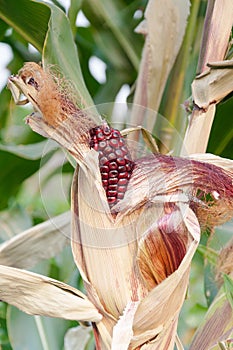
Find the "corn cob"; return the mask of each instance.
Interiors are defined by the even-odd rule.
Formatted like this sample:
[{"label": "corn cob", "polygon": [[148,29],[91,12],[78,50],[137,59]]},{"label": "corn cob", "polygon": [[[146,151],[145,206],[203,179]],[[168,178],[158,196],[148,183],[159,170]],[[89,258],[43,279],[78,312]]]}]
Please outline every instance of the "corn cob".
[{"label": "corn cob", "polygon": [[110,208],[120,200],[124,198],[128,183],[132,173],[134,165],[128,148],[125,141],[120,132],[120,131],[111,127],[104,121],[103,125],[90,129],[90,147],[95,149],[99,154],[99,162],[102,184],[105,190],[107,198]]}]

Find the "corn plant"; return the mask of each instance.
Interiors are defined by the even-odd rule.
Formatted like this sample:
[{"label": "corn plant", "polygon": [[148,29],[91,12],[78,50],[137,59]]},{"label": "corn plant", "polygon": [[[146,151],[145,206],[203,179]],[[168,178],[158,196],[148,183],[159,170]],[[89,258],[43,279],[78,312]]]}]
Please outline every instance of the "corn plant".
[{"label": "corn plant", "polygon": [[[32,107],[23,127],[50,140],[25,145],[9,144],[3,132],[1,151],[36,162],[35,167],[20,176],[21,181],[41,167],[40,174],[45,166],[37,161],[45,153],[45,164],[61,152],[58,144],[65,150],[67,167],[73,166],[70,203],[70,210],[52,218],[48,211],[49,220],[20,232],[0,245],[0,299],[9,305],[9,309],[17,318],[17,309],[34,316],[34,321],[39,334],[38,349],[92,349],[184,349],[178,333],[180,312],[188,293],[191,265],[197,254],[202,254],[206,265],[205,284],[211,274],[215,289],[206,286],[206,295],[210,306],[195,334],[189,341],[189,349],[230,349],[232,345],[233,317],[232,238],[228,238],[218,252],[212,246],[216,227],[230,221],[233,215],[233,162],[225,152],[205,153],[208,145],[211,149],[211,138],[219,134],[214,129],[215,118],[224,118],[224,105],[229,103],[233,86],[232,82],[231,35],[233,12],[232,1],[208,1],[207,7],[200,1],[149,1],[145,4],[139,1],[125,2],[95,1],[71,1],[68,16],[55,4],[25,0],[4,2],[0,0],[0,10],[4,31],[8,25],[21,35],[25,43],[30,43],[41,53],[41,64],[30,59],[8,78],[8,87],[13,97],[12,106],[16,114],[26,110],[21,107],[30,103]],[[93,80],[85,66],[88,53],[79,49],[86,38],[75,25],[76,17],[81,8],[92,23],[85,45],[92,43],[92,50],[100,50],[99,54],[108,64],[109,80],[92,97]],[[78,269],[84,288],[50,273],[46,274],[28,270],[46,258],[55,259],[68,245],[72,247],[66,268]],[[79,326],[71,328],[71,323],[62,326],[62,335],[49,336],[50,321],[41,321],[40,315],[80,322]],[[113,103],[120,85],[126,82],[132,84],[132,92],[123,114],[121,104]],[[7,329],[12,349],[22,349],[25,341],[17,335],[17,323]],[[221,146],[227,154],[232,133],[224,127],[221,131],[224,141]],[[129,19],[136,18],[136,12],[144,17],[131,23]],[[2,209],[8,208],[7,194]],[[17,198],[18,183],[12,193]],[[95,342],[90,340],[92,328]],[[10,126],[5,122],[4,131]]]}]

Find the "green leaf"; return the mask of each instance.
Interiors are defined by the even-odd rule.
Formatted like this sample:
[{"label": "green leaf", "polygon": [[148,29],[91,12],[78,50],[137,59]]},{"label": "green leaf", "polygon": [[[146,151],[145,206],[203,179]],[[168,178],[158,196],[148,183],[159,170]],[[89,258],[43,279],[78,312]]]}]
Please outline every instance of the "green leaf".
[{"label": "green leaf", "polygon": [[0,212],[1,219],[0,224],[0,233],[1,241],[4,241],[9,239],[18,233],[19,233],[27,229],[32,226],[32,222],[31,218],[26,210],[15,202],[11,207],[4,211]]},{"label": "green leaf", "polygon": [[81,8],[82,2],[84,0],[71,0],[70,2],[70,6],[68,11],[68,15],[70,22],[73,34],[74,36],[76,33],[77,29],[76,24],[76,20],[78,13]]},{"label": "green leaf", "polygon": [[6,145],[0,144],[0,150],[5,151],[18,156],[25,159],[36,160],[42,158],[44,155],[49,153],[55,150],[59,147],[57,143],[53,141],[46,141],[48,140],[40,142],[26,145]]},{"label": "green leaf", "polygon": [[2,20],[0,20],[0,39],[1,41],[4,36],[5,32],[8,27],[7,23]]},{"label": "green leaf", "polygon": [[215,266],[217,262],[218,257],[218,253],[213,249],[209,247],[205,246],[201,244],[200,243],[197,250],[202,254],[204,258],[208,260],[208,262]]},{"label": "green leaf", "polygon": [[[92,106],[93,102],[85,85],[82,75],[77,53],[77,49],[75,45],[69,21],[65,14],[61,9],[54,5],[45,3],[42,1],[37,1],[19,0],[16,7],[14,0],[5,1],[0,0],[0,17],[7,23],[20,33],[22,37],[36,47],[39,51],[43,53],[43,62],[45,66],[57,65],[60,71],[68,81],[72,81],[79,101],[80,107],[84,107]],[[96,119],[100,120],[96,114]]]},{"label": "green leaf", "polygon": [[207,152],[213,153],[219,155],[223,157],[232,159],[233,157],[232,153],[233,141],[233,121],[232,117],[233,101],[233,97],[227,99],[224,103],[220,103],[217,107],[216,113],[213,125],[210,136]]},{"label": "green leaf", "polygon": [[223,275],[224,283],[224,289],[228,300],[232,308],[233,311],[233,282],[232,278],[229,278],[231,277],[225,274]]},{"label": "green leaf", "polygon": [[34,1],[22,0],[17,0],[17,4],[15,0],[0,0],[0,18],[11,26],[36,48],[40,51],[42,51],[43,45],[47,31],[48,24],[50,13],[48,8],[42,4]]},{"label": "green leaf", "polygon": [[1,170],[0,175],[0,191],[1,195],[0,202],[0,210],[6,207],[10,198],[16,195],[23,181],[34,173],[40,168],[41,160],[39,159],[35,160],[31,160],[25,159],[8,152],[4,151],[0,151],[0,166]]},{"label": "green leaf", "polygon": [[46,317],[34,316],[30,316],[22,312],[16,308],[12,306],[8,306],[8,310],[7,321],[8,331],[11,344],[14,350],[30,349],[37,350],[56,350],[63,349],[64,336],[69,325],[69,321],[67,321],[60,319]]},{"label": "green leaf", "polygon": [[[48,30],[45,41],[43,51],[43,61],[45,66],[49,66],[52,64],[57,65],[64,76],[67,80],[72,81],[75,89],[75,94],[78,98],[78,105],[83,108],[94,105],[84,82],[78,57],[77,50],[74,42],[70,24],[68,20],[63,11],[62,11],[57,7],[51,4],[44,4],[45,6],[49,6],[51,13],[50,19],[48,25]],[[100,122],[100,118],[98,121]]]},{"label": "green leaf", "polygon": [[[137,70],[139,65],[139,57],[136,51],[135,39],[136,35],[131,27],[131,24],[134,23],[132,9],[128,8],[132,11],[127,11],[124,5],[122,1],[117,2],[106,0],[92,0],[83,4],[90,8],[86,9],[89,13],[88,19],[94,15],[96,20],[98,20],[101,24],[106,23],[112,32],[115,38],[118,42],[126,54],[135,69]],[[137,6],[136,2],[133,4]],[[126,11],[127,12],[127,16],[125,16]],[[131,12],[132,17],[129,16]]]}]

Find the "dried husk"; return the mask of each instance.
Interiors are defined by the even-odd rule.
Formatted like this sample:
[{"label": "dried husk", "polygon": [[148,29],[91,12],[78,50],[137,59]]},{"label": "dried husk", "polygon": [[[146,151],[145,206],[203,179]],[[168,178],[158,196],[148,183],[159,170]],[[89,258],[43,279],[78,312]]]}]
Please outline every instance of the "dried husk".
[{"label": "dried husk", "polygon": [[[188,283],[188,272],[192,255],[196,249],[197,243],[193,243],[193,235],[198,243],[198,222],[192,236],[185,220],[185,214],[189,205],[193,208],[203,228],[221,223],[233,216],[232,199],[232,173],[214,165],[194,160],[155,155],[137,160],[135,168],[125,198],[112,209],[116,214],[112,217],[106,209],[106,200],[103,191],[100,187],[100,179],[95,171],[92,176],[88,176],[80,169],[74,176],[72,200],[73,206],[73,237],[72,246],[75,260],[86,283],[88,295],[97,308],[101,304],[107,314],[97,326],[101,335],[101,326],[109,332],[106,341],[104,336],[99,339],[101,349],[110,349],[110,341],[112,333],[117,326],[117,331],[112,344],[113,348],[118,346],[122,349],[127,349],[128,343],[132,349],[156,337],[153,343],[154,349],[166,349],[174,346],[176,331],[176,321],[171,322],[168,312],[164,314],[164,306],[162,300],[172,300],[172,305],[177,305],[175,310],[170,306],[166,305],[166,310],[171,310],[172,315],[178,315]],[[140,307],[152,292],[148,294],[150,290],[158,293],[161,287],[161,292],[155,298],[149,299],[151,306]],[[176,275],[170,284],[169,278],[178,272],[182,265],[186,267],[186,273],[180,274],[180,279]],[[139,326],[134,328],[137,314],[146,319]],[[153,315],[158,323],[150,325],[147,315]],[[90,163],[98,165],[93,152],[90,156]],[[213,194],[214,202],[208,203],[207,196],[209,192]],[[228,167],[232,167],[232,161],[224,160]],[[224,208],[223,213],[218,213],[218,208]],[[155,300],[161,300],[160,305],[155,304]],[[128,339],[125,334],[126,326],[128,330]],[[198,192],[202,193],[201,198],[197,197]],[[195,214],[191,214],[194,223]],[[123,340],[118,334],[124,334]],[[145,310],[141,315],[138,310]],[[128,307],[131,313],[125,312]],[[130,318],[132,323],[131,329],[129,323]],[[187,264],[187,256],[191,257]],[[119,325],[116,321],[120,316]],[[141,335],[136,335],[138,329]],[[110,315],[114,317],[110,322]],[[184,207],[181,212],[180,205]],[[181,278],[185,278],[181,284]]]},{"label": "dried husk", "polygon": [[21,310],[29,314],[36,315],[43,315],[53,317],[57,317],[72,320],[96,322],[100,321],[102,317],[85,295],[76,289],[64,283],[34,273],[11,267],[0,265],[0,279],[1,283],[0,292],[0,299],[19,308]]},{"label": "dried husk", "polygon": [[[64,146],[71,153],[81,166],[85,166],[85,156],[89,149],[89,130],[93,127],[102,122],[101,117],[97,115],[94,107],[89,109],[88,115],[76,105],[75,97],[70,89],[67,90],[64,78],[57,76],[53,71],[45,70],[39,65],[33,62],[27,62],[20,71],[18,75],[9,78],[8,85],[17,104],[24,104],[31,101],[35,111],[32,115],[28,117],[27,122],[34,131],[47,138],[51,138]],[[20,94],[23,94],[26,98],[20,101]],[[34,83],[29,83],[32,77]],[[70,135],[73,134],[72,141]]]}]

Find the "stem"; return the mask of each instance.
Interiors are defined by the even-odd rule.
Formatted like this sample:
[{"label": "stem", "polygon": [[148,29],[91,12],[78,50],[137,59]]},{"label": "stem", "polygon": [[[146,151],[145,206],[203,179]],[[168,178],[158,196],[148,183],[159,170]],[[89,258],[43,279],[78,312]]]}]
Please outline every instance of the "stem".
[{"label": "stem", "polygon": [[206,13],[201,47],[197,71],[197,74],[201,73],[207,69],[207,63],[210,62],[223,60],[227,50],[232,27],[233,4],[232,0],[209,0]]},{"label": "stem", "polygon": [[44,350],[49,350],[49,345],[46,338],[43,325],[41,321],[41,317],[39,316],[34,316],[36,324],[38,331],[41,341],[43,349]]}]

